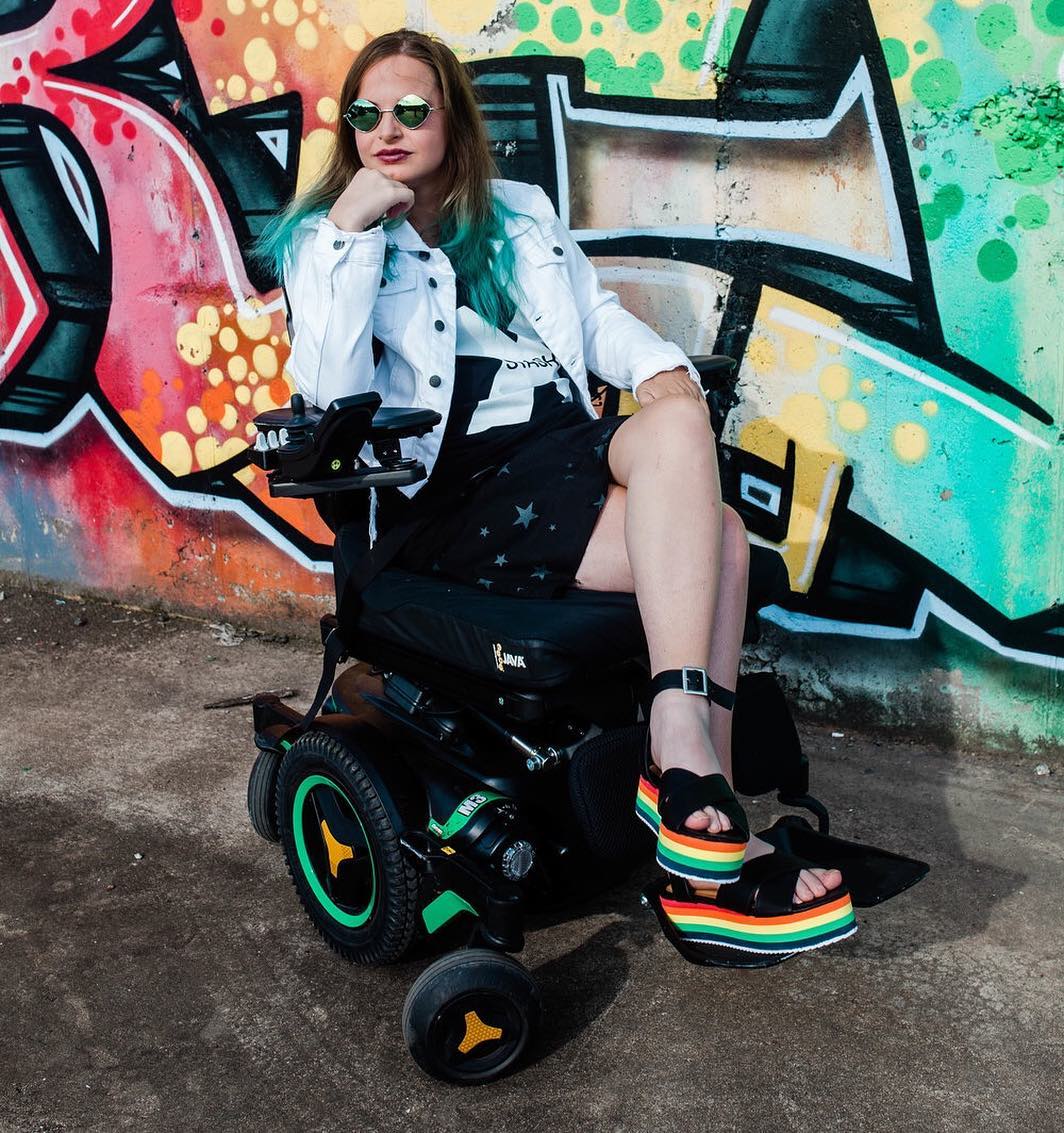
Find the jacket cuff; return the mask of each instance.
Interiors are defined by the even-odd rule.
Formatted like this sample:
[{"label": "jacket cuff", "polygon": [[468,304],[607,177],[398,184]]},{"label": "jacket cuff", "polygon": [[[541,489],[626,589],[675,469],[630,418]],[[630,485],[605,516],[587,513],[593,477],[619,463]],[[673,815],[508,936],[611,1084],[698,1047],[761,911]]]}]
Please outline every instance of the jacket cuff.
[{"label": "jacket cuff", "polygon": [[673,348],[650,354],[641,354],[637,364],[633,366],[630,376],[632,393],[634,397],[639,385],[644,381],[660,373],[682,367],[686,368],[691,379],[701,388],[701,382],[698,372],[678,347],[667,344],[666,345]]},{"label": "jacket cuff", "polygon": [[380,264],[383,260],[386,241],[383,230],[378,226],[359,232],[351,232],[341,229],[326,217],[322,217],[318,222],[314,238],[315,254],[336,264],[348,258],[356,262],[373,265]]}]

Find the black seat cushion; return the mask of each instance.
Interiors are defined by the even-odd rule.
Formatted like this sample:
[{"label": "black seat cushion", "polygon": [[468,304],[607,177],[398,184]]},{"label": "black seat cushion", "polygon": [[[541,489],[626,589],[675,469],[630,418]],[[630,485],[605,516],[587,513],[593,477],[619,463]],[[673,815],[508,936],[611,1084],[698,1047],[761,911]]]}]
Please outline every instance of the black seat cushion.
[{"label": "black seat cushion", "polygon": [[593,679],[595,673],[646,654],[645,639],[635,597],[629,594],[571,590],[559,598],[547,599],[506,597],[394,568],[381,572],[364,591],[356,625],[342,631],[358,651],[360,639],[372,638],[431,659],[454,669],[513,688],[544,689],[574,681]]}]

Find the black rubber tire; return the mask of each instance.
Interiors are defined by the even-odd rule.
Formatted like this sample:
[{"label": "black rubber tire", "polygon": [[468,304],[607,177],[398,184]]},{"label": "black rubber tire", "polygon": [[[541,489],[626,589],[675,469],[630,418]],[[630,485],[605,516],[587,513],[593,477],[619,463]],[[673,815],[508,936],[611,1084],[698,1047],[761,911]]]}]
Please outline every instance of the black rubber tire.
[{"label": "black rubber tire", "polygon": [[[530,973],[514,957],[486,949],[470,949],[446,955],[431,964],[411,986],[404,1003],[402,1022],[404,1038],[415,1061],[429,1076],[463,1086],[492,1082],[514,1069],[533,1041],[540,1022],[541,1008],[539,988]],[[503,1031],[502,1037],[479,1040],[464,1054],[455,1040],[462,1030],[462,1044],[472,1036],[467,1011],[477,1011],[479,1025]]]},{"label": "black rubber tire", "polygon": [[[401,849],[399,839],[376,788],[355,753],[335,738],[313,730],[301,737],[287,753],[281,766],[277,792],[277,823],[288,870],[302,905],[319,932],[332,949],[351,962],[364,965],[380,965],[397,962],[406,955],[418,935],[419,884],[417,875]],[[340,922],[316,896],[299,858],[293,826],[293,808],[300,785],[307,777],[320,775],[332,782],[355,814],[364,834],[375,877],[374,895],[367,907],[373,909],[365,923],[353,928]]]},{"label": "black rubber tire", "polygon": [[278,774],[282,759],[282,754],[271,750],[261,750],[254,762],[249,776],[247,792],[247,806],[252,827],[265,840],[276,843],[280,840],[276,818],[276,791]]}]

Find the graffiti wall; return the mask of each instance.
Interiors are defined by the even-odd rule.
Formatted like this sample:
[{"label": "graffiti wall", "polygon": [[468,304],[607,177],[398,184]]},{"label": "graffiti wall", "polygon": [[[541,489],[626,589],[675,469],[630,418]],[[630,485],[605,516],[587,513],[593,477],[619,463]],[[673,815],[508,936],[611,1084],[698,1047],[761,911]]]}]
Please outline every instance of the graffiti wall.
[{"label": "graffiti wall", "polygon": [[[1062,264],[1064,260],[1064,5],[1058,0],[550,0],[0,0],[0,570],[237,617],[304,616],[330,601],[328,534],[309,505],[269,498],[261,473],[240,465],[256,413],[287,402],[285,318],[276,284],[246,257],[266,218],[319,169],[338,121],[337,90],[352,55],[371,37],[406,23],[442,35],[472,68],[502,175],[539,183],[625,303],[693,354],[723,352],[741,359],[738,395],[722,435],[726,494],[744,515],[752,540],[782,557],[788,583],[766,615],[775,657],[822,707],[849,693],[885,720],[935,699],[963,687],[962,726],[1034,746],[1060,736],[1064,645]],[[605,412],[633,412],[625,396],[605,400]]]}]

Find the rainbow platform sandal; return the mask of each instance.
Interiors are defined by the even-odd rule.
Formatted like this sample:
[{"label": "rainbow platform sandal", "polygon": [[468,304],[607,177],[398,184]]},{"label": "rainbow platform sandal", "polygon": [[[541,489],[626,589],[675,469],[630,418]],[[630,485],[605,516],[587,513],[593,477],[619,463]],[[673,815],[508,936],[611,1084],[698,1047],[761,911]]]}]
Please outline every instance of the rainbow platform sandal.
[{"label": "rainbow platform sandal", "polygon": [[[729,884],[739,878],[749,834],[747,819],[725,777],[720,774],[701,776],[680,767],[661,772],[652,763],[648,730],[642,772],[637,790],[636,815],[657,835],[656,861],[663,869],[680,878],[704,883]],[[734,705],[735,694],[712,681],[704,669],[686,665],[683,669],[666,670],[656,675],[651,683],[651,699],[665,689],[678,688],[689,694],[702,696],[729,709]],[[732,824],[731,830],[716,834],[687,829],[685,823],[691,814],[709,805],[727,816]]]},{"label": "rainbow platform sandal", "polygon": [[811,864],[777,851],[745,863],[739,881],[722,886],[712,898],[698,894],[682,879],[660,878],[643,890],[643,903],[654,910],[664,934],[686,960],[711,966],[757,968],[772,966],[801,952],[822,948],[855,934],[857,925],[849,891],[842,885],[814,901],[794,904],[793,895],[799,872]]}]

